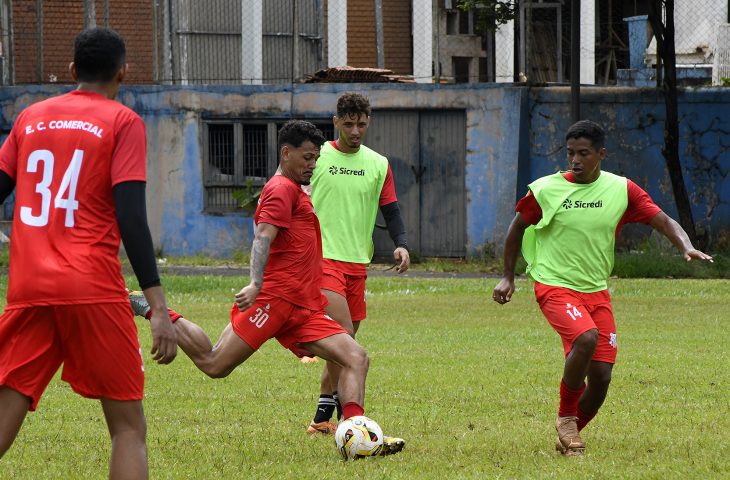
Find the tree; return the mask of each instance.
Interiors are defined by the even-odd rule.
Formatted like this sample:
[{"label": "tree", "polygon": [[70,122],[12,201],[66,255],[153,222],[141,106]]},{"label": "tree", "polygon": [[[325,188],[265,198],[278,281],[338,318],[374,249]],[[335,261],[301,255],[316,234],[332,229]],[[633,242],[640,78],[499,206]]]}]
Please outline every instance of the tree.
[{"label": "tree", "polygon": [[657,42],[657,57],[663,67],[663,71],[661,88],[665,101],[666,115],[664,133],[665,142],[662,152],[665,159],[672,186],[679,217],[679,222],[688,234],[693,244],[697,246],[697,236],[690,202],[683,176],[681,163],[679,157],[679,126],[677,92],[674,14],[674,0],[650,0],[648,18]]},{"label": "tree", "polygon": [[475,26],[477,31],[483,33],[493,31],[500,26],[515,18],[517,13],[516,4],[513,0],[458,0],[457,7],[464,11],[474,11],[475,15]]}]

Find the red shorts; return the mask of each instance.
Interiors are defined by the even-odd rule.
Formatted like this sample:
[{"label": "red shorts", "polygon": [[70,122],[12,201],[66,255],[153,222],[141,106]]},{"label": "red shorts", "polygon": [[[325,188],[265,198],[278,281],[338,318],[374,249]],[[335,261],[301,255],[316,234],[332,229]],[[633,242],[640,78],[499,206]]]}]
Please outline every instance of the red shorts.
[{"label": "red shorts", "polygon": [[87,398],[104,398],[114,400],[139,400],[143,399],[144,372],[136,325],[129,303],[41,306],[6,310],[0,318],[0,385],[11,388],[32,399],[30,410],[35,410],[42,394],[57,370],[63,364],[62,379],[70,384],[74,391]]},{"label": "red shorts", "polygon": [[584,293],[566,288],[551,286],[536,282],[534,287],[536,299],[546,319],[561,337],[566,358],[569,353],[576,338],[588,330],[597,329],[600,337],[592,360],[610,363],[615,363],[617,352],[617,345],[616,328],[608,290],[591,293]]},{"label": "red shorts", "polygon": [[300,343],[313,342],[336,334],[347,333],[345,329],[330,317],[325,314],[324,310],[311,310],[298,306],[278,297],[259,295],[254,305],[242,312],[234,304],[231,310],[231,319],[232,327],[236,334],[256,351],[268,340],[275,337],[283,347],[289,349],[298,356],[313,356],[299,347]]},{"label": "red shorts", "polygon": [[346,298],[352,322],[361,321],[366,318],[366,306],[365,295],[367,274],[361,275],[350,275],[337,266],[338,261],[323,259],[323,274],[321,288],[325,290],[330,290]]}]

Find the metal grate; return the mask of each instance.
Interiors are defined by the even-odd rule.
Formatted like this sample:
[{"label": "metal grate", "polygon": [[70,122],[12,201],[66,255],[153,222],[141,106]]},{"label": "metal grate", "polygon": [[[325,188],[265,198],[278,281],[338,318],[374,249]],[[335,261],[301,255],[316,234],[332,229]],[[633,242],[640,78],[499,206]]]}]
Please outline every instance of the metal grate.
[{"label": "metal grate", "polygon": [[267,125],[249,125],[243,124],[243,177],[255,179],[254,184],[264,184],[268,176],[267,168],[268,150],[268,129]]}]

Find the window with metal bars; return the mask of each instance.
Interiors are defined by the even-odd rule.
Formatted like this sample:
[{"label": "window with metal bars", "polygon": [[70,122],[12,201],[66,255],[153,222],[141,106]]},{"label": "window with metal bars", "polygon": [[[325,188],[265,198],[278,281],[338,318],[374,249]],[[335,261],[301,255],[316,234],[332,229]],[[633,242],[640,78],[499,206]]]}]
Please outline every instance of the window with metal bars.
[{"label": "window with metal bars", "polygon": [[[206,212],[213,213],[233,212],[239,210],[239,203],[234,194],[244,189],[257,190],[275,173],[278,165],[278,155],[277,134],[284,121],[278,120],[251,121],[245,120],[235,121],[209,120],[204,125],[204,145],[202,150],[205,154],[204,163],[204,207]],[[334,139],[334,128],[331,121],[324,120],[312,122],[323,132],[326,139]]]}]

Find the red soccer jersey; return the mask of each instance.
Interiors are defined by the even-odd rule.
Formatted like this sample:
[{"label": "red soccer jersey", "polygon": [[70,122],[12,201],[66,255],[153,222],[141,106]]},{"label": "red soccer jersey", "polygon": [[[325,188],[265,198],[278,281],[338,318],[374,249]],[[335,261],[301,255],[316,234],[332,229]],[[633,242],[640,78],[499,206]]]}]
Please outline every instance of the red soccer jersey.
[{"label": "red soccer jersey", "polygon": [[282,298],[293,304],[312,310],[318,310],[322,308],[320,285],[322,274],[322,245],[320,227],[310,199],[298,184],[282,175],[275,175],[266,184],[261,194],[254,218],[255,224],[266,223],[279,227],[279,232],[271,245],[269,257],[264,273],[262,293]]},{"label": "red soccer jersey", "polygon": [[[632,181],[627,178],[627,184],[628,204],[625,212],[619,222],[616,229],[616,236],[618,236],[622,226],[628,223],[641,223],[648,224],[661,210],[644,190]],[[520,213],[526,222],[533,225],[537,224],[542,218],[542,210],[531,191],[518,201],[515,211]],[[563,173],[563,177],[570,182],[576,183],[573,174],[571,171]]]},{"label": "red soccer jersey", "polygon": [[99,94],[77,90],[30,106],[20,114],[10,134],[0,150],[0,169],[14,179],[16,196],[12,231],[8,307],[22,307],[34,305],[80,304],[127,301],[119,258],[120,235],[116,219],[112,187],[122,181],[146,181],[146,135],[143,120],[130,109]]}]

